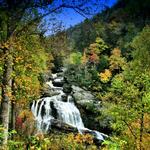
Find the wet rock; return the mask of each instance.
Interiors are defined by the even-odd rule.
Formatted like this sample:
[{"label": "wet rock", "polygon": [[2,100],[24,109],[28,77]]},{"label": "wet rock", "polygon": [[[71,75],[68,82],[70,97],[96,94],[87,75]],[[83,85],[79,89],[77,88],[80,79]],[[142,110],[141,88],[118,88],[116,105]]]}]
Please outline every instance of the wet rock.
[{"label": "wet rock", "polygon": [[59,73],[64,71],[60,68],[55,68],[57,67],[53,68],[52,69],[52,73]]},{"label": "wet rock", "polygon": [[53,86],[58,87],[63,87],[64,82],[63,77],[59,77],[55,79],[52,81]]},{"label": "wet rock", "polygon": [[108,135],[105,134],[95,130],[91,130],[86,128],[82,129],[81,130],[82,134],[90,134],[93,138],[94,143],[97,145],[101,145],[101,144],[104,140],[108,138]]},{"label": "wet rock", "polygon": [[45,104],[45,101],[44,100],[44,105],[42,105],[41,112],[42,119],[43,117],[46,113],[45,105],[44,107]]},{"label": "wet rock", "polygon": [[62,97],[62,101],[65,102],[67,102],[68,96],[65,94],[60,97]]},{"label": "wet rock", "polygon": [[75,101],[72,95],[68,95],[67,101],[71,103],[74,103]]},{"label": "wet rock", "polygon": [[42,102],[42,101],[43,100],[39,101],[37,109],[37,115],[39,112],[40,106]]},{"label": "wet rock", "polygon": [[57,114],[58,116],[57,109],[55,107],[53,102],[51,100],[50,105],[51,109],[52,109],[51,114],[56,120],[57,118]]},{"label": "wet rock", "polygon": [[77,128],[74,127],[61,121],[56,119],[52,119],[51,122],[51,128],[52,130],[56,130],[66,133],[74,132],[77,133],[78,132]]},{"label": "wet rock", "polygon": [[62,77],[63,76],[63,72],[61,72],[57,73],[58,78],[59,77]]},{"label": "wet rock", "polygon": [[81,88],[73,85],[72,87],[73,91],[72,89],[73,96],[75,100],[76,105],[77,105],[79,110],[80,110],[82,118],[83,118],[84,124],[87,127],[94,130],[95,129],[103,132],[108,134],[112,132],[112,130],[110,124],[110,120],[109,116],[107,119],[106,117],[98,120],[95,118],[100,118],[100,112],[99,114],[97,110],[99,110],[103,109],[100,101],[95,98],[95,97],[91,92]]},{"label": "wet rock", "polygon": [[[62,132],[66,133],[73,132],[77,133],[79,129],[76,128],[78,127],[83,128],[82,134],[83,133],[84,134],[88,133],[93,136],[95,140],[102,141],[103,139],[103,135],[96,131],[93,131],[98,129],[99,123],[95,123],[95,118],[97,117],[95,113],[97,111],[93,110],[96,109],[100,107],[99,101],[96,100],[94,95],[89,91],[85,89],[75,86],[70,85],[67,78],[63,77],[63,72],[60,72],[55,74],[51,74],[51,80],[45,83],[47,84],[43,87],[43,88],[41,97],[45,97],[39,101],[38,101],[38,105],[34,105],[37,104],[37,103],[34,103],[33,111],[36,118],[40,123],[40,129],[42,129],[45,131],[55,131]],[[90,130],[83,127],[85,126],[92,129],[94,130]],[[82,117],[81,119],[80,113],[81,111]],[[82,119],[83,117],[84,123],[83,125]],[[39,106],[41,106],[40,109],[40,113],[39,110]],[[45,113],[49,111],[49,114]],[[42,123],[41,121],[42,118]]]},{"label": "wet rock", "polygon": [[49,91],[45,91],[41,94],[41,98],[54,96],[59,94],[60,93],[52,90],[47,90]]},{"label": "wet rock", "polygon": [[72,92],[72,88],[70,84],[66,83],[63,85],[63,92],[69,94]]},{"label": "wet rock", "polygon": [[65,123],[61,121],[56,119],[52,119],[51,122],[51,129],[49,130],[53,131],[55,131],[53,130],[63,133],[61,132],[68,133],[72,132],[74,133],[78,133],[79,131],[83,134],[89,134],[94,137],[93,138],[93,139],[95,143],[100,144],[107,138],[109,137],[107,135],[100,132],[94,130],[90,130],[86,128],[78,129],[77,128]]}]

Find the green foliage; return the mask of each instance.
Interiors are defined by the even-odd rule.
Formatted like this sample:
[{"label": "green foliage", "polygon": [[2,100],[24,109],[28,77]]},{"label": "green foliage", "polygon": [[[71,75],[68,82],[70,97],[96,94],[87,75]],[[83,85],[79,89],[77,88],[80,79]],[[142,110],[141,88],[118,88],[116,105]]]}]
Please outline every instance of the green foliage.
[{"label": "green foliage", "polygon": [[[46,44],[48,48],[52,54],[54,59],[53,60],[54,66],[55,68],[59,68],[63,66],[63,59],[67,57],[69,54],[69,50],[68,46],[66,33],[63,30],[62,32],[58,31],[60,32],[56,33],[56,35],[54,35],[47,37],[46,42]],[[61,30],[62,26],[61,28],[61,24],[59,28],[59,29],[56,30],[60,30]],[[55,31],[55,27],[53,30]]]},{"label": "green foliage", "polygon": [[90,51],[95,52],[93,53],[99,54],[103,52],[104,50],[108,49],[108,47],[105,43],[103,39],[99,37],[97,37],[95,41],[96,42],[92,44],[91,43],[89,47]]},{"label": "green foliage", "polygon": [[150,50],[149,52],[150,46],[150,27],[148,26],[144,28],[140,34],[135,37],[131,44],[131,47],[134,49],[132,55],[134,60],[133,65],[135,65],[135,68],[138,68],[136,67],[137,65],[140,72],[144,69],[145,69],[149,70],[150,62],[150,58],[149,60],[150,54]]},{"label": "green foliage", "polygon": [[120,140],[116,137],[112,138],[111,140],[107,140],[102,143],[102,145],[103,145],[106,147],[102,150],[120,150],[124,149],[124,145],[126,144],[126,141]]},{"label": "green foliage", "polygon": [[[150,38],[150,29],[149,25],[145,26],[145,24],[149,24],[148,5],[149,1],[146,1],[147,7],[143,2],[139,0],[138,3],[132,2],[128,1],[119,1],[112,9],[105,11],[100,15],[95,16],[94,18],[90,20],[94,27],[93,30],[96,34],[87,46],[86,41],[87,36],[82,42],[82,45],[79,49],[76,42],[76,39],[81,40],[83,35],[79,34],[76,34],[76,38],[72,37],[72,42],[75,42],[76,48],[80,51],[84,49],[84,53],[82,57],[82,65],[78,64],[79,69],[75,68],[71,78],[76,80],[79,85],[85,86],[95,93],[102,102],[103,108],[100,112],[100,116],[96,118],[100,121],[103,118],[110,118],[109,122],[113,131],[113,136],[112,141],[107,141],[105,149],[146,149],[149,138],[149,133],[147,130],[147,122],[149,117],[150,103],[149,99],[150,75]],[[86,21],[81,25],[76,26],[72,32],[77,32],[76,27],[79,31],[81,26],[86,25]],[[89,29],[89,38],[92,34],[91,29]],[[102,37],[96,39],[95,37]],[[76,78],[77,75],[80,78]]]},{"label": "green foliage", "polygon": [[0,28],[0,41],[2,41],[6,39],[7,35],[7,25],[8,17],[6,11],[4,11],[0,9],[0,21],[1,19]]},{"label": "green foliage", "polygon": [[[8,135],[9,141],[8,139],[8,144],[9,150],[16,150],[14,149],[19,148],[21,150],[22,149],[23,150],[23,148],[20,148],[23,146],[23,142],[17,141],[10,139],[14,136],[17,136],[17,134],[16,130],[12,130],[10,131],[9,131]],[[1,131],[4,130],[4,129],[0,124],[0,148],[3,149],[3,147],[1,147],[2,142],[1,144],[1,142],[3,137],[4,137],[4,133]]]},{"label": "green foliage", "polygon": [[13,82],[13,90],[12,101],[21,103],[22,106],[26,105],[31,100],[35,98],[39,97],[40,93],[41,85],[42,85],[40,80],[39,82],[39,76],[44,73],[46,73],[48,68],[51,69],[51,66],[47,63],[52,61],[52,57],[47,57],[51,55],[50,53],[48,54],[45,49],[45,45],[41,44],[40,37],[41,36],[35,35],[31,35],[29,36],[25,34],[22,34],[16,38],[13,38],[10,40],[5,44],[4,45],[5,47],[11,45],[11,46],[13,50],[11,54],[13,58],[13,70],[12,74]]},{"label": "green foliage", "polygon": [[69,63],[75,65],[80,65],[81,63],[81,56],[82,56],[80,52],[75,52],[77,53],[72,53],[69,58]]}]

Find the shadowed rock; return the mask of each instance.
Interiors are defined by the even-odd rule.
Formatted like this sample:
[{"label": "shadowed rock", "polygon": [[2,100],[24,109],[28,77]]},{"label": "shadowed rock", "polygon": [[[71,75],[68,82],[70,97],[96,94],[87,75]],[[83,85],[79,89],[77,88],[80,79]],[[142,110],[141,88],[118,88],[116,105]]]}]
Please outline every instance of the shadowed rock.
[{"label": "shadowed rock", "polygon": [[52,108],[51,114],[56,120],[57,118],[57,109],[55,107],[53,102],[51,100],[50,104],[51,110]]},{"label": "shadowed rock", "polygon": [[52,119],[51,122],[51,130],[56,130],[66,133],[72,132],[77,133],[78,132],[77,128],[74,127],[61,121],[56,119]]}]

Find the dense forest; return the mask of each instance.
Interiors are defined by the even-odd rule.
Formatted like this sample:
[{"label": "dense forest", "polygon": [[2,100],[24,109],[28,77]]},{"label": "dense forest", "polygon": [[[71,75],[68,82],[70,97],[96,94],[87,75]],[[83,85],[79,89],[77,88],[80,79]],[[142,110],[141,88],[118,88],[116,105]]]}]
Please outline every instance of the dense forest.
[{"label": "dense forest", "polygon": [[[118,0],[114,6],[110,8],[105,7],[102,11],[91,18],[87,18],[82,22],[63,31],[61,23],[52,18],[53,26],[52,30],[54,34],[45,35],[46,29],[49,24],[43,20],[43,17],[53,13],[62,13],[56,11],[60,9],[67,8],[75,9],[78,13],[87,14],[91,10],[90,6],[86,5],[87,1],[62,1],[62,3],[53,6],[54,1],[21,1],[17,0],[13,1],[1,1],[0,2],[0,149],[5,150],[68,150],[95,150],[99,149],[104,150],[149,150],[150,136],[150,34],[150,0]],[[72,116],[75,118],[71,121]]]}]

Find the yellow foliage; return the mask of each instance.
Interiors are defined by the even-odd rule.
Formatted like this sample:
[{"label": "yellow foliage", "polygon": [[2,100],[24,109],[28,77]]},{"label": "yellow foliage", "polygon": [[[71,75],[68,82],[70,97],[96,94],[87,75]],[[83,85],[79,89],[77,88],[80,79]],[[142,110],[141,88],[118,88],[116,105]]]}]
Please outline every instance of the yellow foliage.
[{"label": "yellow foliage", "polygon": [[81,59],[82,64],[86,64],[88,60],[86,54],[84,50],[84,53]]},{"label": "yellow foliage", "polygon": [[33,116],[31,111],[27,110],[25,110],[21,111],[21,113],[19,115],[19,117],[24,118],[29,118],[33,119]]},{"label": "yellow foliage", "polygon": [[126,66],[127,65],[124,57],[121,57],[121,50],[118,48],[114,48],[111,53],[111,55],[109,59],[110,65],[109,69],[111,70],[111,71],[116,69],[120,69],[120,68],[124,70],[124,69]]},{"label": "yellow foliage", "polygon": [[4,45],[3,46],[8,49],[9,47],[9,43],[4,43]]},{"label": "yellow foliage", "polygon": [[[147,150],[149,149],[150,137],[150,132],[149,134],[150,126],[150,115],[148,114],[144,114],[144,124],[143,122],[144,126],[143,136],[142,145],[143,150]],[[132,130],[135,134],[137,138],[136,145],[136,146],[139,150],[140,140],[140,133],[139,135],[140,127],[141,123],[139,119],[133,122],[129,125],[132,129]],[[129,136],[132,141],[134,137],[133,136],[130,130],[129,131],[129,127],[128,129],[124,131],[124,135],[125,134]]]},{"label": "yellow foliage", "polygon": [[12,93],[11,92],[7,92],[6,95],[6,96],[11,97],[12,97]]},{"label": "yellow foliage", "polygon": [[23,59],[23,58],[19,56],[15,58],[15,62],[17,63]]},{"label": "yellow foliage", "polygon": [[90,48],[91,52],[96,52],[97,48],[97,43],[94,43],[90,44],[89,50]]},{"label": "yellow foliage", "polygon": [[113,53],[111,54],[119,57],[121,56],[121,50],[118,48],[114,48],[111,53]]},{"label": "yellow foliage", "polygon": [[36,139],[39,140],[37,141],[44,140],[44,134],[42,133],[37,133],[36,135]]},{"label": "yellow foliage", "polygon": [[105,71],[101,73],[98,74],[102,82],[106,82],[109,81],[110,77],[111,79],[112,74],[110,70],[109,69],[105,69]]},{"label": "yellow foliage", "polygon": [[4,127],[0,126],[0,132],[4,131],[6,129]]},{"label": "yellow foliage", "polygon": [[75,142],[80,143],[94,144],[93,143],[93,137],[89,134],[81,135],[83,134],[77,134],[74,138]]},{"label": "yellow foliage", "polygon": [[32,64],[27,64],[25,67],[29,69],[32,69]]}]

